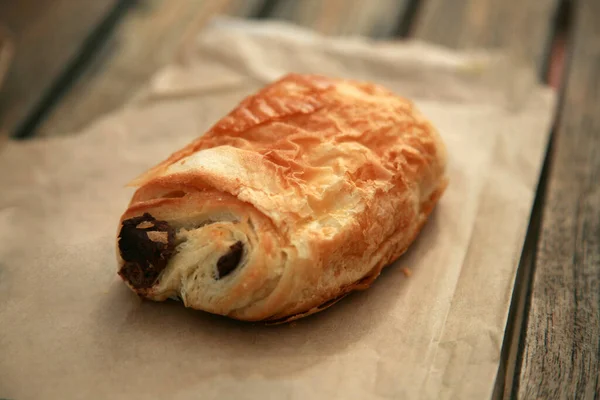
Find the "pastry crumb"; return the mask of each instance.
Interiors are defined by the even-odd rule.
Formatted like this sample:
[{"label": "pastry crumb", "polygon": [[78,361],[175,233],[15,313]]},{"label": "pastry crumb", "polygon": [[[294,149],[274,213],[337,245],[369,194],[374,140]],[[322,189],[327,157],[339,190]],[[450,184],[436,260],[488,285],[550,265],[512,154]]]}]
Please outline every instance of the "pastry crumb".
[{"label": "pastry crumb", "polygon": [[154,227],[154,225],[152,222],[148,221],[144,221],[142,222],[136,226],[136,229],[145,229]]},{"label": "pastry crumb", "polygon": [[154,242],[158,242],[160,243],[167,244],[168,242],[168,232],[150,231],[147,234],[148,238]]},{"label": "pastry crumb", "polygon": [[412,270],[407,267],[403,267],[402,270],[403,274],[407,277],[410,277],[412,274]]}]

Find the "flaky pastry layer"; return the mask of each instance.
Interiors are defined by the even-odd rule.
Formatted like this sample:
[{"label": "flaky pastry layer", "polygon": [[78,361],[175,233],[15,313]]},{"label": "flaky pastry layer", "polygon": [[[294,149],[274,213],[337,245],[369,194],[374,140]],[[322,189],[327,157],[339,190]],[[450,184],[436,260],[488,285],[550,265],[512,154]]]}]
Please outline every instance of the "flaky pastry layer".
[{"label": "flaky pastry layer", "polygon": [[351,291],[367,288],[386,266],[398,258],[412,243],[446,187],[446,151],[437,131],[419,112],[411,102],[375,84],[311,75],[290,74],[250,96],[203,135],[134,181],[138,188],[121,220],[118,237],[119,273],[130,288],[143,297],[158,301],[179,297],[187,307],[249,321],[286,321],[322,310]]}]

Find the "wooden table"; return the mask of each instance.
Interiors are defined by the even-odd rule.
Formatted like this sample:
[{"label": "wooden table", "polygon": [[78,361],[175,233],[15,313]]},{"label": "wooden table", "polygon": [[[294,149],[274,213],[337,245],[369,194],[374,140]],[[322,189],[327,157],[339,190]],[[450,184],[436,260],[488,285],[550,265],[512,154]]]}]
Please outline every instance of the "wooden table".
[{"label": "wooden table", "polygon": [[328,35],[363,35],[385,38],[414,37],[456,48],[488,47],[505,49],[517,63],[536,67],[540,79],[556,87],[560,94],[553,131],[520,263],[497,379],[495,398],[546,399],[563,398],[590,399],[600,394],[600,28],[600,1],[596,0],[372,0],[368,1],[352,0],[96,0],[90,3],[77,0],[0,1],[0,24],[9,27],[16,51],[0,94],[0,127],[17,138],[61,135],[76,131],[100,115],[119,107],[161,66],[173,57],[178,44],[203,24],[211,16],[219,13],[250,18],[279,18],[307,26]]}]

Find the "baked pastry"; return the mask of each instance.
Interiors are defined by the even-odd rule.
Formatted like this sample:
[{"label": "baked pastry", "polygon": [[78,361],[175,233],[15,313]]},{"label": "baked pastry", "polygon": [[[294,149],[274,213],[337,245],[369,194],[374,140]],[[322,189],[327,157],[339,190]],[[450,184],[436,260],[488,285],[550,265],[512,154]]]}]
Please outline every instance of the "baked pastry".
[{"label": "baked pastry", "polygon": [[178,297],[188,307],[247,321],[287,321],[322,310],[352,291],[367,288],[386,266],[398,258],[414,240],[446,187],[446,151],[438,133],[410,102],[375,84],[311,75],[290,74],[273,83],[246,99],[202,136],[132,182],[138,188],[121,220],[118,232],[119,274],[131,289],[143,297],[157,301]]}]

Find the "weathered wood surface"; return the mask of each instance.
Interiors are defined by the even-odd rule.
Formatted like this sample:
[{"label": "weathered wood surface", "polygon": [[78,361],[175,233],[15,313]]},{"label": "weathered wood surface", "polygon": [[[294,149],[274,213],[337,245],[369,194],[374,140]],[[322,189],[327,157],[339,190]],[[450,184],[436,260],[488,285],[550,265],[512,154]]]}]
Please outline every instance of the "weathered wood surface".
[{"label": "weathered wood surface", "polygon": [[76,56],[94,28],[100,24],[114,8],[119,0],[97,0],[91,1],[69,0],[2,0],[0,4],[0,24],[9,30],[14,47],[14,52],[10,67],[4,80],[0,94],[0,130],[14,131],[35,109],[48,91]]},{"label": "weathered wood surface", "polygon": [[37,130],[38,136],[49,136],[73,133],[98,117],[119,107],[132,98],[154,73],[162,66],[172,60],[182,41],[189,40],[188,36],[190,32],[201,27],[211,16],[220,13],[234,14],[251,12],[257,1],[204,0],[139,0],[130,9],[116,28],[107,39],[102,52],[96,56],[92,63],[67,94],[54,108]]},{"label": "weathered wood surface", "polygon": [[558,5],[559,0],[537,0],[533,1],[513,0],[474,0],[423,0],[413,31],[415,36],[428,41],[456,48],[468,49],[484,47],[501,49],[509,52],[513,62],[527,66],[534,65],[540,69],[548,48],[549,33],[552,29],[554,13]]},{"label": "weathered wood surface", "polygon": [[571,56],[565,83],[564,101],[556,134],[545,203],[543,208],[541,232],[535,267],[518,388],[518,399],[591,399],[600,397],[599,373],[600,327],[600,30],[598,24],[600,17],[600,3],[596,0],[582,0],[576,3],[570,52]]},{"label": "weathered wood surface", "polygon": [[[412,16],[411,9],[418,3],[413,0],[377,0],[370,2],[354,0],[250,0],[183,0],[175,2],[163,0],[140,0],[135,2],[95,59],[64,97],[55,103],[50,113],[35,130],[36,134],[48,136],[73,132],[80,129],[95,118],[120,106],[133,96],[154,71],[171,59],[183,36],[193,27],[200,27],[199,22],[219,12],[241,16],[255,16],[262,11],[262,17],[286,19],[329,35],[359,35],[387,37],[406,30],[407,24],[406,16]],[[441,0],[423,0],[418,20],[414,24],[416,37],[455,47],[484,46],[499,46],[511,49],[517,63],[523,58],[539,60],[544,51],[544,42],[548,28],[548,17],[557,0],[544,0],[527,3],[520,13],[512,12],[519,3],[514,0],[502,2],[487,0],[476,2],[461,0],[451,3]],[[75,23],[72,17],[54,23],[65,26],[64,30],[74,31],[73,25],[85,26],[89,30],[94,24],[84,18],[75,18],[81,23]],[[12,128],[23,121],[31,111],[26,112],[11,112]],[[18,109],[22,101],[10,92],[2,97],[10,100],[10,106]],[[41,98],[33,90],[20,90],[29,93],[28,100],[34,104]],[[16,77],[10,81],[17,86],[27,85],[28,80]],[[53,75],[45,71],[35,78],[52,81]],[[101,3],[110,1],[103,0],[85,9],[90,14]],[[74,0],[62,0],[54,4],[67,4]],[[15,70],[23,70],[16,65]]]},{"label": "weathered wood surface", "polygon": [[182,0],[175,2],[163,0],[143,0],[130,11],[113,34],[104,53],[98,57],[95,63],[60,102],[37,130],[37,135],[44,136],[67,134],[80,129],[97,117],[121,106],[135,94],[158,68],[172,59],[185,35],[196,30],[213,15],[222,14],[237,16],[258,16],[266,18],[288,20],[300,25],[309,27],[326,34],[343,35],[389,36],[393,33],[406,8],[408,0],[378,0],[371,2],[352,0],[352,5],[345,0],[294,1],[284,0],[273,2],[262,0],[245,1],[207,0]]}]

